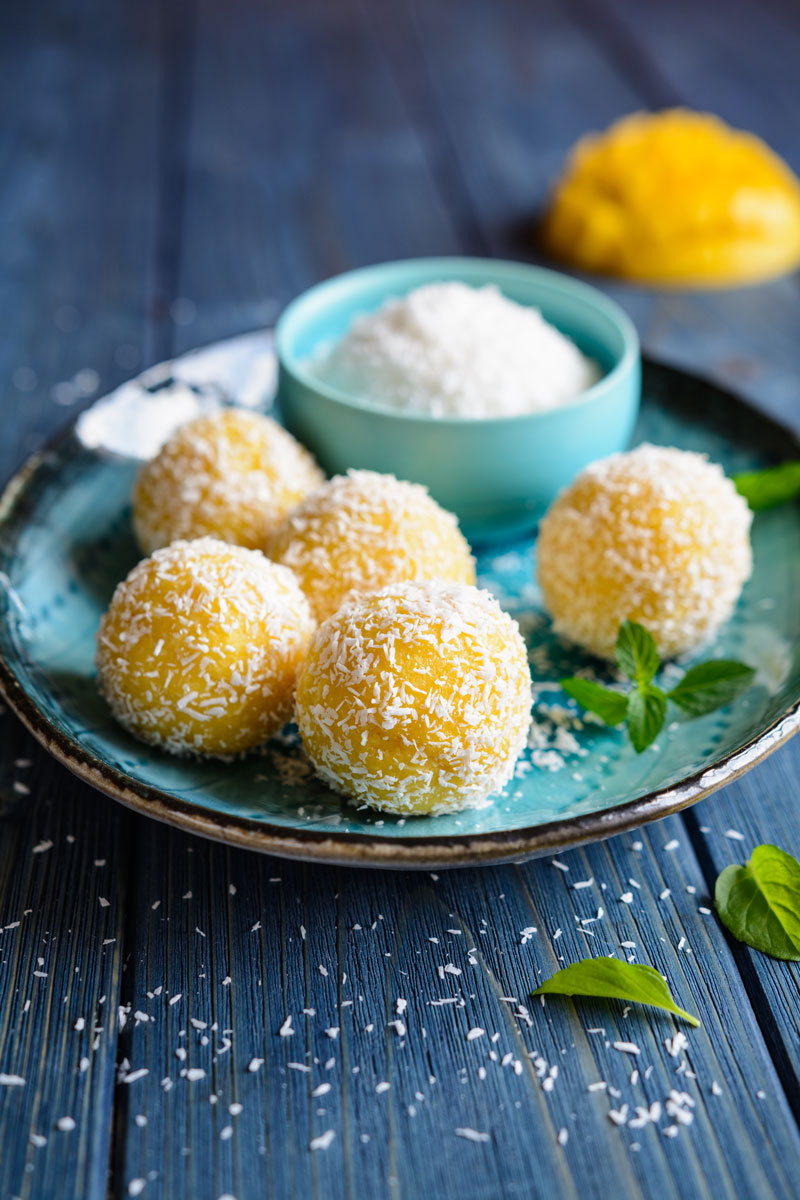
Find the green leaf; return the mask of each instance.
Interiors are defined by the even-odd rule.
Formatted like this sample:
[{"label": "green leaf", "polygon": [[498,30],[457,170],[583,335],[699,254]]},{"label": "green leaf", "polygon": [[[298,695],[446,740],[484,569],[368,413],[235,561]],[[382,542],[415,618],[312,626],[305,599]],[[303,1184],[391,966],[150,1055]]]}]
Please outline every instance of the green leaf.
[{"label": "green leaf", "polygon": [[792,461],[767,469],[735,475],[733,481],[737,489],[753,510],[765,509],[800,497],[800,461]]},{"label": "green leaf", "polygon": [[532,995],[549,994],[576,995],[619,999],[629,1002],[654,1006],[676,1014],[695,1026],[700,1024],[699,1020],[676,1005],[662,976],[652,967],[641,964],[630,964],[613,957],[600,957],[584,959],[559,971],[535,990]]},{"label": "green leaf", "polygon": [[560,680],[562,688],[584,708],[598,715],[607,725],[614,726],[619,725],[625,718],[628,706],[628,696],[591,681],[575,677]]},{"label": "green leaf", "polygon": [[716,881],[715,900],[721,920],[737,940],[776,958],[800,962],[800,863],[792,856],[772,845],[757,846],[746,866],[733,865],[723,870]]},{"label": "green leaf", "polygon": [[627,726],[632,743],[636,752],[641,753],[654,741],[663,726],[666,714],[667,700],[665,693],[656,687],[649,686],[635,690],[629,697],[627,717]]},{"label": "green leaf", "polygon": [[742,663],[730,660],[710,660],[689,669],[681,680],[668,694],[669,698],[692,717],[701,716],[725,705],[750,686],[755,675],[754,669]]},{"label": "green leaf", "polygon": [[621,624],[615,649],[615,655],[618,666],[623,673],[639,685],[645,685],[652,680],[660,664],[660,658],[654,639],[641,625],[627,620]]}]

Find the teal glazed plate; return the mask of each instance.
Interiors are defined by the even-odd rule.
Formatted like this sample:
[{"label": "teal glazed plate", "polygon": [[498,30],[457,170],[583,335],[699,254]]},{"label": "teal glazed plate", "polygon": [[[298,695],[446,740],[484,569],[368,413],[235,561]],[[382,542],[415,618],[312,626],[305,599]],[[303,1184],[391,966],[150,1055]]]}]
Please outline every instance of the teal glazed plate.
[{"label": "teal glazed plate", "polygon": [[[9,703],[44,746],[62,763],[101,791],[140,812],[211,839],[288,857],[354,865],[411,868],[517,861],[614,834],[684,808],[744,773],[788,738],[800,723],[800,504],[788,505],[756,514],[753,527],[755,569],[733,617],[708,653],[745,660],[757,669],[756,684],[727,708],[692,722],[673,721],[647,752],[637,757],[621,732],[581,721],[557,681],[582,669],[602,671],[602,666],[553,635],[535,584],[535,540],[519,541],[479,557],[479,579],[518,620],[529,644],[535,696],[533,732],[512,783],[485,809],[434,818],[394,818],[352,806],[315,778],[291,726],[258,753],[229,764],[178,759],[138,743],[114,723],[95,686],[93,639],[115,585],[138,560],[129,521],[129,496],[138,458],[152,455],[172,428],[207,406],[232,401],[268,410],[274,394],[275,362],[270,335],[256,334],[221,343],[154,369],[98,402],[12,478],[0,502],[0,683]],[[796,437],[721,388],[662,365],[645,363],[642,411],[634,438],[705,452],[731,473],[800,455]]]}]

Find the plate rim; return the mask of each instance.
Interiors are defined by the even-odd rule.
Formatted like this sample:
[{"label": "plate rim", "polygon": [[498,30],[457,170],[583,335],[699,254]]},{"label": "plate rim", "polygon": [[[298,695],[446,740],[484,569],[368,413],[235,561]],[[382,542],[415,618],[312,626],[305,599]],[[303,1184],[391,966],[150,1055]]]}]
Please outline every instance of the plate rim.
[{"label": "plate rim", "polygon": [[[9,706],[45,750],[62,765],[103,794],[148,817],[217,842],[290,859],[338,865],[393,869],[429,869],[519,862],[628,831],[684,809],[743,775],[791,738],[800,728],[800,697],[762,731],[741,746],[681,780],[600,812],[583,814],[511,830],[428,837],[377,837],[373,834],[287,828],[241,816],[228,816],[189,804],[173,794],[133,779],[58,729],[26,692],[0,649],[0,690]],[[79,418],[79,413],[13,472],[0,495],[0,535],[7,531],[39,466],[69,443]],[[756,417],[775,438],[800,450],[800,439],[793,429],[708,377],[644,356],[643,365],[715,390],[736,410]],[[208,345],[221,345],[226,338]]]}]

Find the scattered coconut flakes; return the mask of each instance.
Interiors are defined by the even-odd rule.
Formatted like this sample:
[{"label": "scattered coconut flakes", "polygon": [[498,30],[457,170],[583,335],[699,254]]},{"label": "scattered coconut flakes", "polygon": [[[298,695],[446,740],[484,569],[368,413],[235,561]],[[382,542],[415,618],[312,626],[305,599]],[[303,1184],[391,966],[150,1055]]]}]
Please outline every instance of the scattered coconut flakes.
[{"label": "scattered coconut flakes", "polygon": [[675,1058],[690,1045],[688,1039],[682,1030],[678,1030],[672,1038],[666,1038],[664,1044],[671,1058]]},{"label": "scattered coconut flakes", "polygon": [[321,1134],[311,1139],[310,1144],[311,1151],[323,1150],[327,1150],[334,1140],[336,1135],[334,1129],[330,1129]]},{"label": "scattered coconut flakes", "polygon": [[455,1129],[455,1135],[466,1140],[477,1143],[486,1143],[491,1141],[491,1135],[486,1132],[480,1132],[474,1129],[467,1127],[460,1127]]},{"label": "scattered coconut flakes", "polygon": [[131,1084],[148,1075],[150,1070],[146,1068],[140,1068],[121,1077],[120,1082],[126,1084]]}]

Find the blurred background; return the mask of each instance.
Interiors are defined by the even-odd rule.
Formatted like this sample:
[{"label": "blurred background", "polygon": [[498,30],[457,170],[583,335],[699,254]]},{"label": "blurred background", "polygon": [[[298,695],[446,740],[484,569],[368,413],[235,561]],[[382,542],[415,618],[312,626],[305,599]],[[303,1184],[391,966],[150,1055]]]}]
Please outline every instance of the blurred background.
[{"label": "blurred background", "polygon": [[[16,434],[1,447],[3,476],[78,406],[154,361],[203,342],[271,323],[286,302],[311,283],[349,267],[406,256],[465,253],[542,261],[532,236],[534,218],[576,137],[635,109],[682,105],[706,109],[762,136],[796,169],[800,168],[800,7],[777,0],[459,0],[295,0],[291,3],[226,0],[41,0],[3,7],[0,86],[3,91],[0,297],[6,325],[0,348],[3,411],[22,411]],[[723,379],[785,415],[800,356],[795,325],[784,317],[797,303],[797,280],[790,278],[763,287],[716,294],[661,292],[606,283],[636,320],[647,351]]]}]

